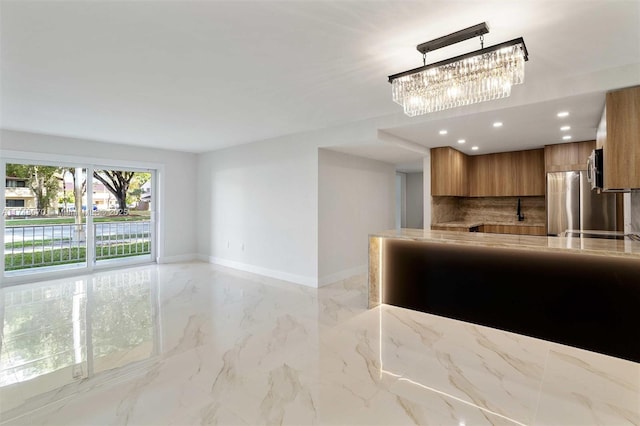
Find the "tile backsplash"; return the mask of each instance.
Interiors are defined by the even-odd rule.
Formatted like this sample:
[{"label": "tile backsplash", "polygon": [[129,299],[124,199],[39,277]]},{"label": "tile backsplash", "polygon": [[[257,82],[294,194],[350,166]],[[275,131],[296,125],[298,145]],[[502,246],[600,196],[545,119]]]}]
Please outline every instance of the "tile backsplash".
[{"label": "tile backsplash", "polygon": [[441,196],[432,197],[432,209],[431,213],[432,217],[431,224],[438,223],[456,221],[462,221],[464,218],[464,212],[461,206],[461,198],[457,197]]},{"label": "tile backsplash", "polygon": [[546,221],[545,196],[535,196],[535,197],[432,197],[432,224],[445,222],[456,221],[490,223],[511,223],[518,222],[516,214],[517,210],[518,198],[521,200],[521,211],[524,216],[523,223],[530,224],[544,225]]}]

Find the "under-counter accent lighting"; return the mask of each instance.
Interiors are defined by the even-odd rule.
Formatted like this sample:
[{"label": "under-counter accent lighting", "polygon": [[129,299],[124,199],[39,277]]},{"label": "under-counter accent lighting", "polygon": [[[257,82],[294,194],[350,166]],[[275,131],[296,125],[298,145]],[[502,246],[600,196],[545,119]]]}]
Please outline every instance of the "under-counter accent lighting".
[{"label": "under-counter accent lighting", "polygon": [[501,122],[494,122],[493,125],[493,127],[497,127],[496,128],[504,126],[503,125],[503,123]]},{"label": "under-counter accent lighting", "polygon": [[569,126],[563,126],[559,129],[562,131],[567,131],[571,129],[571,127]]},{"label": "under-counter accent lighting", "polygon": [[564,140],[570,140],[572,137],[570,135],[566,135],[561,138]]},{"label": "under-counter accent lighting", "polygon": [[[482,23],[418,45],[417,49],[423,56],[423,66],[389,76],[388,80],[392,86],[392,100],[402,106],[406,115],[413,116],[508,97],[513,85],[523,84],[524,78],[524,65],[528,58],[528,53],[522,37],[485,48],[483,35],[489,32],[488,24]],[[474,37],[480,37],[480,49],[472,52],[430,64],[425,63],[427,53]]]},{"label": "under-counter accent lighting", "polygon": [[466,143],[466,140],[464,139],[460,139],[457,141],[459,144],[463,144]]},{"label": "under-counter accent lighting", "polygon": [[449,132],[446,130],[440,130],[439,133],[441,135],[445,135]]},{"label": "under-counter accent lighting", "polygon": [[479,147],[477,146],[473,146],[471,149],[475,151],[479,149]]},{"label": "under-counter accent lighting", "polygon": [[565,111],[561,112],[560,111],[557,115],[557,117],[562,118],[569,116],[569,112]]}]

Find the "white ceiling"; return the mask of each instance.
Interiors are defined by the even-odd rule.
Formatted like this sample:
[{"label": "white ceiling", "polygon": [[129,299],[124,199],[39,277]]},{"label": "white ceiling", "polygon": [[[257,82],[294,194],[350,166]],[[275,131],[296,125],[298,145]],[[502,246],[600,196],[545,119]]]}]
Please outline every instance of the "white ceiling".
[{"label": "white ceiling", "polygon": [[[85,1],[2,1],[0,16],[1,56],[1,103],[0,126],[4,128],[153,147],[202,152],[283,135],[381,117],[391,124],[380,127],[390,134],[426,146],[455,145],[459,136],[480,147],[478,153],[534,147],[560,142],[556,111],[561,108],[571,110],[572,140],[592,139],[606,90],[640,83],[640,60],[640,1],[421,1],[301,1],[283,2],[261,1]],[[485,20],[492,30],[485,38],[485,46],[523,36],[530,53],[524,86],[514,86],[512,97],[484,107],[468,107],[413,119],[403,117],[400,107],[392,102],[386,76],[421,65],[421,57],[414,45]],[[417,154],[392,153],[375,142],[351,149],[356,154],[393,162],[406,162]],[[428,59],[429,63],[479,48],[477,38],[432,53]],[[506,124],[498,132],[489,125],[498,118]],[[448,137],[438,137],[437,130],[447,127]]]},{"label": "white ceiling", "polygon": [[[605,97],[604,93],[593,93],[526,105],[474,113],[464,117],[459,116],[383,130],[394,135],[427,147],[452,146],[461,151],[471,155],[483,154],[493,152],[540,148],[544,145],[576,141],[595,140],[596,128],[602,113]],[[569,112],[570,116],[561,118],[556,115],[560,112]],[[569,126],[570,130],[560,131],[562,126]],[[492,125],[498,122],[503,123],[499,128]],[[440,134],[441,129],[448,132],[444,135]],[[571,136],[566,141],[563,136]],[[475,145],[479,150],[471,149]],[[463,144],[457,142],[462,139]]]}]

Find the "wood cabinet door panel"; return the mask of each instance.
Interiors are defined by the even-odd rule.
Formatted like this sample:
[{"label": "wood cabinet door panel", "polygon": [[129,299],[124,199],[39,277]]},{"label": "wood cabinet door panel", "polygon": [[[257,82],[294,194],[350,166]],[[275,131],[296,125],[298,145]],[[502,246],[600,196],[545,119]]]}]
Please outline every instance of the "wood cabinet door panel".
[{"label": "wood cabinet door panel", "polygon": [[483,225],[484,232],[489,233],[509,234],[526,235],[534,235],[541,236],[546,235],[545,226],[532,226],[510,225]]},{"label": "wood cabinet door panel", "polygon": [[545,178],[544,149],[537,149],[535,150],[519,151],[513,154],[516,155],[514,172],[516,176],[516,191],[511,195],[518,196],[536,196],[545,194]]},{"label": "wood cabinet door panel", "polygon": [[604,166],[604,189],[625,189],[640,188],[640,86],[624,89],[607,93],[606,98],[606,127],[604,131],[606,135],[603,142]]},{"label": "wood cabinet door panel", "polygon": [[431,148],[431,188],[432,196],[468,196],[467,174],[468,170],[467,157],[466,155],[450,147]]},{"label": "wood cabinet door panel", "polygon": [[520,151],[474,156],[469,158],[469,195],[475,197],[498,196],[545,196],[544,149],[536,149],[536,150]]},{"label": "wood cabinet door panel", "polygon": [[546,145],[544,149],[545,167],[545,172],[568,171],[581,171],[587,169],[587,160],[593,149],[597,148],[595,141],[580,142],[566,143],[551,145]]}]

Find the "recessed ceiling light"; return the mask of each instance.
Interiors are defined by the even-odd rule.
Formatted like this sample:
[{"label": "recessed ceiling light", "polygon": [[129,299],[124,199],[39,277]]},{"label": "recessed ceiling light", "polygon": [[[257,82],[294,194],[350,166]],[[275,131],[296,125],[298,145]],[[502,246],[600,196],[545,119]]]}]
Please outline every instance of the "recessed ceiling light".
[{"label": "recessed ceiling light", "polygon": [[561,138],[564,140],[570,140],[571,138],[571,136],[570,135],[566,135]]},{"label": "recessed ceiling light", "polygon": [[569,126],[563,126],[559,129],[562,131],[567,131],[571,129],[571,127]]},{"label": "recessed ceiling light", "polygon": [[440,130],[439,133],[441,135],[445,135],[449,132],[448,131],[443,129],[444,130]]},{"label": "recessed ceiling light", "polygon": [[466,143],[466,140],[464,139],[460,139],[457,141],[459,144],[463,144]]},{"label": "recessed ceiling light", "polygon": [[561,118],[569,116],[569,112],[565,111],[561,112],[560,111],[557,115],[557,117]]},{"label": "recessed ceiling light", "polygon": [[479,147],[477,146],[473,146],[471,149],[475,151],[479,149]]},{"label": "recessed ceiling light", "polygon": [[493,127],[502,127],[503,125],[503,123],[501,122],[494,122],[493,125]]}]

